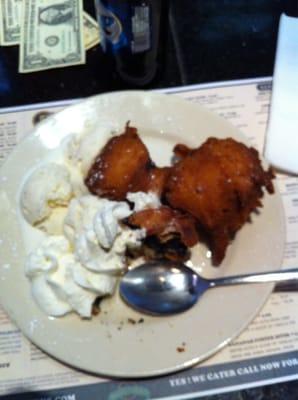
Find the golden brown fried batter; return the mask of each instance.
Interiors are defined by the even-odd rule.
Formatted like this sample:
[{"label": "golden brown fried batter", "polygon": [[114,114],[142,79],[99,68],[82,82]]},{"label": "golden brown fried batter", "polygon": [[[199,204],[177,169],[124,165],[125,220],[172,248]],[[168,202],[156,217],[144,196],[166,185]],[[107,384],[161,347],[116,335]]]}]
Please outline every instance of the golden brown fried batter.
[{"label": "golden brown fried batter", "polygon": [[162,195],[165,183],[170,171],[170,167],[159,168],[154,165],[150,158],[148,150],[137,134],[137,129],[127,125],[124,133],[110,139],[96,158],[88,172],[85,183],[91,193],[114,200],[125,200],[128,192],[135,192],[139,191],[146,192],[153,192],[160,196]]},{"label": "golden brown fried batter", "polygon": [[182,158],[173,168],[165,189],[167,200],[171,206],[189,213],[195,217],[205,233],[210,246],[214,265],[219,265],[224,258],[227,246],[236,233],[249,218],[252,211],[261,205],[260,199],[263,197],[263,187],[270,193],[274,191],[272,183],[273,174],[270,169],[266,172],[262,167],[257,151],[242,144],[232,139],[222,139],[210,138],[201,146],[197,149],[191,150],[184,146],[178,145],[174,150],[175,154]]},{"label": "golden brown fried batter", "polygon": [[190,154],[193,150],[187,146],[183,144],[177,144],[174,148],[173,150],[175,155],[179,158],[183,158]]},{"label": "golden brown fried batter", "polygon": [[162,241],[170,236],[179,235],[182,243],[189,247],[191,247],[198,243],[199,239],[195,219],[190,215],[185,214],[166,206],[162,206],[156,209],[147,209],[134,213],[127,219],[127,223],[131,226],[146,229],[147,236],[156,236]]},{"label": "golden brown fried batter", "polygon": [[151,162],[148,150],[137,134],[137,129],[127,125],[124,133],[110,139],[95,159],[85,179],[85,183],[91,193],[114,200],[125,200],[127,194],[131,189],[132,182],[136,179],[136,175],[141,172],[149,171],[151,167]]}]

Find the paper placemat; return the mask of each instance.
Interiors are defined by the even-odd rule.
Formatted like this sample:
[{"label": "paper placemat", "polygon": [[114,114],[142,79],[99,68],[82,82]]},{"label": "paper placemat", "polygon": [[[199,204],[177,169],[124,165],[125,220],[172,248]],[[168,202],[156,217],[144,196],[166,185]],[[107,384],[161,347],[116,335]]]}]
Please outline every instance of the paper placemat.
[{"label": "paper placemat", "polygon": [[[196,367],[175,375],[154,379],[133,381],[115,381],[103,379],[74,370],[52,359],[28,342],[13,324],[0,306],[0,397],[9,394],[11,399],[60,400],[97,399],[118,400],[129,398],[142,400],[149,399],[165,399],[172,400],[193,399],[205,395],[290,380],[298,378],[298,292],[275,292],[271,296],[259,315],[235,341],[213,357]],[[263,152],[265,134],[271,95],[271,78],[235,81],[176,88],[162,91],[171,95],[179,95],[190,101],[199,103],[227,119],[249,137],[255,147]],[[35,105],[0,110],[0,164],[19,141],[32,130],[35,124],[50,113],[59,111],[74,101],[69,101]],[[283,198],[287,223],[287,242],[284,257],[284,267],[298,266],[298,178],[279,175],[277,181],[278,186]]]}]

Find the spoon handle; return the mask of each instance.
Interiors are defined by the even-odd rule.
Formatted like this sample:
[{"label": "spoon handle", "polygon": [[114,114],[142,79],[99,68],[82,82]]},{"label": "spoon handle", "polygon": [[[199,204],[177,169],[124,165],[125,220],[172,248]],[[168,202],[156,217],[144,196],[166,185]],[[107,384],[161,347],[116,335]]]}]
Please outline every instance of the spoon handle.
[{"label": "spoon handle", "polygon": [[274,272],[268,272],[251,274],[234,276],[220,278],[214,279],[210,282],[210,287],[215,287],[241,284],[252,283],[282,282],[289,283],[298,282],[298,267],[293,269],[286,269]]}]

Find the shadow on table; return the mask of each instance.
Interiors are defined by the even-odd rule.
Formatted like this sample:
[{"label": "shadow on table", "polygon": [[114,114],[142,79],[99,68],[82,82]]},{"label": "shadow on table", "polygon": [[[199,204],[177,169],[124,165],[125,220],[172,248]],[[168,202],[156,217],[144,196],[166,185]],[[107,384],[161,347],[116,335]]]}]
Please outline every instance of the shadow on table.
[{"label": "shadow on table", "polygon": [[1,400],[59,400],[78,400],[75,394],[69,392],[72,392],[72,388],[58,389],[57,390],[53,389],[45,390],[41,391],[30,389],[30,387],[23,387],[15,387],[5,395],[0,397]]}]

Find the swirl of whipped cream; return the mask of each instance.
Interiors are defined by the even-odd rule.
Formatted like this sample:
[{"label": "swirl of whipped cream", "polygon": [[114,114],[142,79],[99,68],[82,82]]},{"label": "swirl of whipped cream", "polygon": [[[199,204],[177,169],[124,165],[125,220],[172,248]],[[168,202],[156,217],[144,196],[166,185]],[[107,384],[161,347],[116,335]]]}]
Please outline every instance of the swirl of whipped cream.
[{"label": "swirl of whipped cream", "polygon": [[49,315],[59,317],[73,311],[77,313],[84,318],[90,318],[92,314],[92,307],[96,298],[111,294],[115,291],[116,278],[111,276],[89,271],[76,260],[67,239],[62,236],[51,236],[46,238],[36,250],[29,255],[25,267],[26,276],[31,280],[31,289],[33,297],[42,310]]},{"label": "swirl of whipped cream", "polygon": [[138,248],[141,244],[141,239],[145,237],[145,230],[132,230],[122,225],[120,221],[124,218],[128,217],[132,212],[126,202],[115,202],[100,198],[90,195],[86,195],[72,200],[69,205],[68,211],[64,223],[64,232],[66,236],[72,244],[75,256],[78,261],[88,269],[92,271],[114,273],[125,268],[126,264],[125,251],[130,248]]}]

